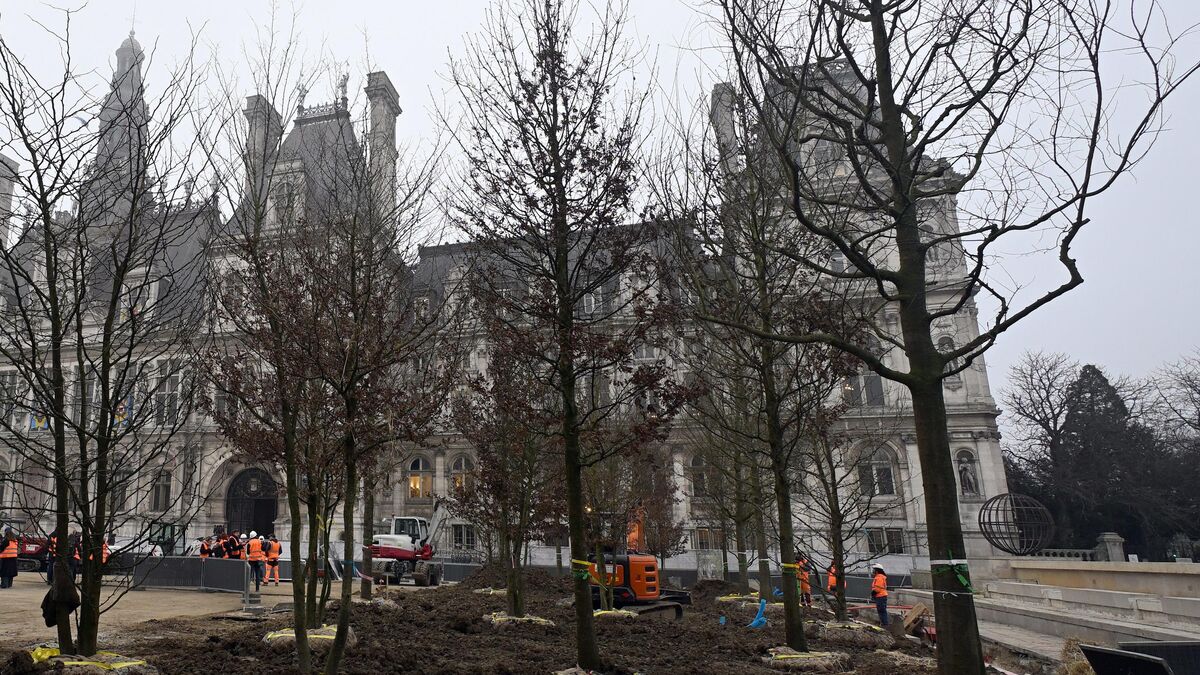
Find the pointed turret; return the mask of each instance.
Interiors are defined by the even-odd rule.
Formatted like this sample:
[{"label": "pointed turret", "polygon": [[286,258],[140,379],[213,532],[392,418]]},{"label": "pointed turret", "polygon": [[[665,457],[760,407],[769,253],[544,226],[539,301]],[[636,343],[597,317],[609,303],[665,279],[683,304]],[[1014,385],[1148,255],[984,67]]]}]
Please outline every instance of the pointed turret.
[{"label": "pointed turret", "polygon": [[101,136],[96,164],[99,170],[107,173],[115,171],[126,180],[133,172],[142,170],[146,138],[147,116],[142,71],[144,51],[131,32],[116,50],[117,63],[112,82],[112,89],[106,97],[100,114]]}]

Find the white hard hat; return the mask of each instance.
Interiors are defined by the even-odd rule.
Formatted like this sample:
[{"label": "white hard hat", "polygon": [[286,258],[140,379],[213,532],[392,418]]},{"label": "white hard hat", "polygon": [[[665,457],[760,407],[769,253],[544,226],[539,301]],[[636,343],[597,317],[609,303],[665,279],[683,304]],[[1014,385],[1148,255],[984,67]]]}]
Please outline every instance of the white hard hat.
[{"label": "white hard hat", "polygon": [[253,538],[257,537],[257,533],[255,531],[251,531],[249,534],[250,539],[251,538]]},{"label": "white hard hat", "polygon": [[882,565],[878,563],[876,563],[872,565],[872,569],[884,570],[882,569],[884,569]]}]

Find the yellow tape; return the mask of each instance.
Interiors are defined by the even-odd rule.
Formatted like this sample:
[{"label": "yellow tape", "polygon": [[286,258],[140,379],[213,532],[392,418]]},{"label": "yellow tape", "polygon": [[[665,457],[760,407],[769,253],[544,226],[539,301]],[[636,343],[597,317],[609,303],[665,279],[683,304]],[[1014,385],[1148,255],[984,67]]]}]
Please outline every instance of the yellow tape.
[{"label": "yellow tape", "polygon": [[42,646],[44,647],[38,647],[31,651],[31,657],[34,663],[40,663],[48,660],[53,657],[60,656],[60,651],[58,648]]},{"label": "yellow tape", "polygon": [[578,565],[584,567],[590,567],[591,563],[590,561],[571,559],[571,563],[574,565]]},{"label": "yellow tape", "polygon": [[[82,660],[78,661],[59,661],[65,666],[76,665],[97,667],[102,670],[111,671],[133,666],[146,665],[146,661],[138,660],[122,661],[111,663],[89,660]],[[30,652],[32,660],[36,663],[46,662],[53,658],[61,656],[61,651],[57,648],[43,646],[35,649]],[[119,657],[120,655],[110,651],[100,651],[96,653],[103,656]]]}]

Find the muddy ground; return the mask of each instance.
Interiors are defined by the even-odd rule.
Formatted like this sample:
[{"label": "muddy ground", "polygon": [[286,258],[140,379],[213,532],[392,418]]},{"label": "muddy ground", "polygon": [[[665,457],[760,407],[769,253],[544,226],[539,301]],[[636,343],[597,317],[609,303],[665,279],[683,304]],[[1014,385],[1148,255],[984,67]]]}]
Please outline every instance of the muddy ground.
[{"label": "muddy ground", "polygon": [[[575,665],[573,609],[559,602],[570,595],[568,580],[539,573],[530,574],[527,611],[551,620],[555,626],[516,624],[497,627],[483,620],[484,615],[505,609],[504,596],[473,593],[476,588],[498,585],[498,575],[483,570],[465,583],[421,592],[382,592],[391,603],[353,605],[352,624],[359,642],[344,660],[344,673],[549,673]],[[760,661],[769,648],[783,644],[782,616],[774,614],[764,629],[747,629],[755,610],[714,601],[729,589],[708,582],[695,589],[694,606],[686,610],[683,620],[604,618],[597,620],[598,641],[614,673],[776,673]],[[287,626],[289,614],[278,614],[261,621],[244,623],[208,618],[154,621],[143,624],[145,630],[132,631],[111,649],[149,661],[164,673],[252,672],[259,675],[293,673],[293,653],[274,651],[261,640],[268,631]],[[809,649],[849,652],[858,675],[935,672],[923,667],[898,670],[888,657],[868,648],[825,644],[814,638]],[[922,647],[905,644],[891,648],[914,656],[930,656]],[[718,623],[723,613],[727,624]]]}]

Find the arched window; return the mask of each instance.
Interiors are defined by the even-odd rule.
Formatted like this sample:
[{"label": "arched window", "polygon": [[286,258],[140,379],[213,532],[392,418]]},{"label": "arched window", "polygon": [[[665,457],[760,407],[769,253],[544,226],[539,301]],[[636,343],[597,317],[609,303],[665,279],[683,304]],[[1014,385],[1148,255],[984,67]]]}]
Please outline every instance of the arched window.
[{"label": "arched window", "polygon": [[426,458],[419,456],[411,461],[409,466],[408,487],[408,496],[409,500],[420,499],[427,499],[432,497],[433,470],[431,463]]},{"label": "arched window", "polygon": [[963,496],[977,496],[982,493],[979,480],[975,456],[970,450],[962,449],[956,455],[956,462],[960,491]]},{"label": "arched window", "polygon": [[471,458],[465,455],[461,455],[454,459],[451,466],[451,484],[454,490],[465,490],[473,485],[474,464]]},{"label": "arched window", "polygon": [[694,456],[690,462],[690,480],[692,489],[691,494],[694,499],[703,499],[707,497],[708,485],[708,468],[704,459],[700,456]]},{"label": "arched window", "polygon": [[887,449],[878,448],[863,456],[858,468],[861,492],[865,496],[892,496],[897,494],[895,479],[896,468],[892,455]]}]

